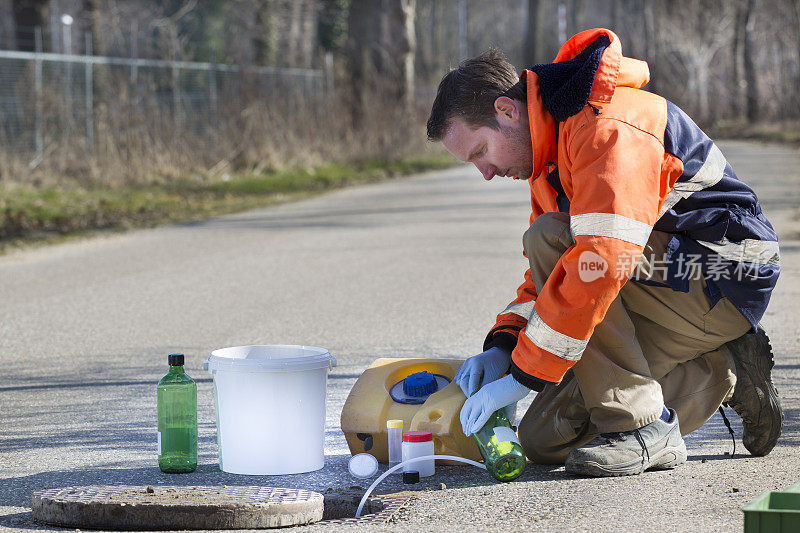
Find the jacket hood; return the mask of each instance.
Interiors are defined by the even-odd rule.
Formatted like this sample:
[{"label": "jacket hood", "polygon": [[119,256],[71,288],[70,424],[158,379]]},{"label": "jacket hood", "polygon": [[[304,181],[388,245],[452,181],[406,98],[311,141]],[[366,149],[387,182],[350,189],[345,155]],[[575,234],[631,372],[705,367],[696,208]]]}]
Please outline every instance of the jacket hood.
[{"label": "jacket hood", "polygon": [[563,45],[553,63],[536,65],[530,68],[539,76],[540,94],[545,108],[558,121],[562,121],[580,111],[590,101],[609,103],[617,86],[625,86],[639,88],[649,82],[649,71],[645,62],[623,57],[619,39],[612,31],[605,29],[594,29],[577,34]]},{"label": "jacket hood", "polygon": [[609,102],[614,94],[615,88],[620,86],[637,88],[641,88],[649,82],[650,72],[646,62],[622,56],[620,39],[613,31],[601,28],[584,31],[575,35],[562,46],[552,64],[576,59],[579,55],[599,40],[608,39],[607,44],[603,50],[595,73],[591,82],[591,87],[588,101],[601,102]]},{"label": "jacket hood", "polygon": [[529,117],[533,150],[533,177],[537,177],[547,163],[555,162],[556,154],[554,121],[560,122],[576,114],[590,102],[605,103],[610,102],[617,86],[640,88],[649,81],[649,70],[646,62],[622,56],[620,40],[615,33],[607,29],[599,28],[582,32],[572,37],[562,46],[553,63],[535,65],[521,75],[526,84]]}]

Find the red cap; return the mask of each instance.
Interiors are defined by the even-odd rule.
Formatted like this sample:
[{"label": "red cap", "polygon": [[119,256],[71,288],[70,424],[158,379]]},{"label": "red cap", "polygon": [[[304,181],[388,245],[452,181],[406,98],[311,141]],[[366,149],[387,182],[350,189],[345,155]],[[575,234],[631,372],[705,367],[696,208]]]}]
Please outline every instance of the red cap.
[{"label": "red cap", "polygon": [[432,433],[428,431],[411,431],[409,432],[403,433],[403,438],[401,439],[405,442],[425,442],[432,441]]}]

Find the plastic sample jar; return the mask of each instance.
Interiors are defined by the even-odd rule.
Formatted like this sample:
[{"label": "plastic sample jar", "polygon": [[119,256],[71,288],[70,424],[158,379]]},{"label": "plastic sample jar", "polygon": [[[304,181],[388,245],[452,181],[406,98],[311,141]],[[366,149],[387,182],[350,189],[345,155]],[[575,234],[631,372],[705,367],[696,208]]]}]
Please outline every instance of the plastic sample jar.
[{"label": "plastic sample jar", "polygon": [[373,476],[378,470],[378,460],[373,456],[366,453],[360,453],[351,457],[348,463],[348,469],[352,475],[358,478],[368,478]]},{"label": "plastic sample jar", "polygon": [[[402,451],[402,462],[415,458],[434,455],[434,445],[431,431],[411,431],[403,434]],[[435,473],[435,461],[432,457],[431,459],[417,462],[407,465],[403,469],[405,472],[418,471],[421,478],[431,476]]]},{"label": "plastic sample jar", "polygon": [[388,458],[388,463],[390,468],[399,464],[402,460],[402,438],[403,420],[387,420]]}]

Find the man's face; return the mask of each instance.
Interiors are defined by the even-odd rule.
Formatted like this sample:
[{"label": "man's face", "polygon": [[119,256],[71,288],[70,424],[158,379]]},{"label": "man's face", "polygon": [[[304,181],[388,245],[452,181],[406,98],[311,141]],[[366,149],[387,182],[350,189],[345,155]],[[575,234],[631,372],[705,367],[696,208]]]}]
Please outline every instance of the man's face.
[{"label": "man's face", "polygon": [[469,125],[460,118],[454,118],[442,141],[446,149],[459,160],[472,163],[476,166],[486,180],[490,180],[495,176],[517,176],[521,179],[528,179],[532,173],[533,158],[530,133],[527,117],[527,111],[523,103],[501,96],[495,103],[499,128],[495,129],[487,126],[475,128]]}]

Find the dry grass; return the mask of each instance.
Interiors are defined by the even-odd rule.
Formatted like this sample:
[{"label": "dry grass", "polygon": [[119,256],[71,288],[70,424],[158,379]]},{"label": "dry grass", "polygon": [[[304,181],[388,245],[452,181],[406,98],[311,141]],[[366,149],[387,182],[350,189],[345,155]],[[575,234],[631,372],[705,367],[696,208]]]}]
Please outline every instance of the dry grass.
[{"label": "dry grass", "polygon": [[717,138],[743,139],[767,142],[783,143],[800,146],[800,119],[769,122],[751,123],[740,121],[734,121],[720,122],[710,129],[709,134]]},{"label": "dry grass", "polygon": [[0,142],[0,248],[16,242],[75,234],[99,228],[121,228],[200,218],[264,205],[355,182],[369,181],[448,165],[454,162],[441,148],[426,141],[424,130],[427,102],[408,110],[375,94],[359,114],[360,126],[356,126],[346,93],[312,99],[281,97],[265,101],[254,98],[228,101],[202,116],[183,114],[176,116],[156,102],[130,96],[122,87],[116,93],[110,89],[94,110],[94,147],[87,152],[84,121],[53,119],[65,115],[64,102],[55,95],[47,95],[44,133],[45,145],[42,160],[32,165],[30,154],[8,148],[13,144]]},{"label": "dry grass", "polygon": [[212,181],[225,174],[293,168],[310,168],[329,163],[348,163],[365,159],[399,161],[411,155],[441,154],[425,140],[424,127],[429,101],[409,109],[389,100],[378,88],[367,99],[368,104],[358,109],[359,125],[355,125],[352,96],[342,82],[336,92],[305,91],[299,94],[297,85],[280,89],[258,85],[264,80],[230,80],[215,100],[208,99],[207,89],[197,90],[176,107],[161,72],[132,88],[127,70],[95,74],[93,115],[94,141],[91,151],[87,149],[85,116],[81,94],[70,93],[68,98],[54,80],[41,96],[44,148],[41,160],[31,164],[33,117],[38,103],[27,78],[21,77],[16,98],[24,104],[23,129],[15,139],[0,139],[0,183],[41,187],[56,186],[111,187],[164,183],[189,175]]}]

